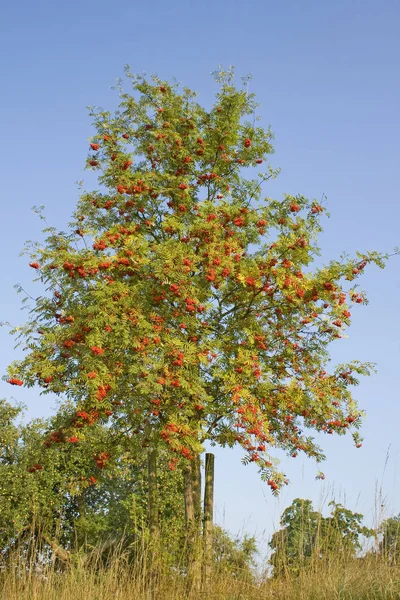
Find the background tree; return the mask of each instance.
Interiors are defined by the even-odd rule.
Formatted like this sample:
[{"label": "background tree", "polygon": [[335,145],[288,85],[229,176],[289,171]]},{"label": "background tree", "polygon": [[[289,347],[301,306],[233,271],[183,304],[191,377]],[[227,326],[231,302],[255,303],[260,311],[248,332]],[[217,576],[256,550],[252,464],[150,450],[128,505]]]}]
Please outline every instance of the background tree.
[{"label": "background tree", "polygon": [[373,530],[362,525],[363,514],[352,512],[339,503],[332,501],[328,504],[331,506],[331,516],[324,520],[324,529],[321,542],[321,547],[322,553],[327,555],[340,553],[346,556],[353,556],[362,548],[360,538],[360,536],[369,537],[376,535]]},{"label": "background tree", "polygon": [[379,545],[379,553],[392,565],[398,564],[400,556],[400,515],[396,516],[390,517],[383,522],[379,529],[379,532],[382,536]]},{"label": "background tree", "polygon": [[[25,423],[16,421],[22,416],[22,407],[14,407],[3,400],[0,404],[0,434],[2,453],[0,459],[0,538],[3,550],[3,558],[17,548],[28,550],[34,546],[38,551],[44,546],[53,552],[57,560],[66,562],[80,554],[89,558],[92,551],[96,551],[97,559],[100,550],[110,550],[119,545],[120,549],[130,548],[134,556],[139,554],[149,540],[147,521],[147,473],[146,454],[131,451],[135,440],[130,441],[130,451],[113,439],[113,459],[107,457],[102,449],[106,440],[110,447],[110,432],[99,421],[90,430],[90,435],[83,444],[72,442],[45,447],[43,443],[49,430],[57,430],[57,417]],[[182,546],[185,540],[184,529],[184,513],[181,500],[183,483],[181,471],[169,471],[165,452],[160,455],[160,472],[158,484],[160,489],[160,527],[165,548],[163,556],[167,565],[182,559]]]},{"label": "background tree", "polygon": [[242,580],[247,578],[254,583],[256,579],[256,562],[255,558],[258,551],[255,537],[244,534],[243,538],[233,538],[226,533],[220,526],[214,526],[214,535],[213,556],[214,568],[217,574],[229,574]]},{"label": "background tree", "polygon": [[318,564],[325,560],[355,557],[357,551],[361,549],[360,536],[373,536],[373,531],[362,525],[363,515],[349,510],[333,501],[328,504],[331,508],[331,516],[323,517],[321,513],[313,510],[311,501],[297,498],[292,503],[283,513],[280,523],[282,528],[274,533],[269,544],[273,552],[269,561],[273,569],[273,577],[280,577],[290,574],[299,574],[301,570],[311,565],[316,560]]}]

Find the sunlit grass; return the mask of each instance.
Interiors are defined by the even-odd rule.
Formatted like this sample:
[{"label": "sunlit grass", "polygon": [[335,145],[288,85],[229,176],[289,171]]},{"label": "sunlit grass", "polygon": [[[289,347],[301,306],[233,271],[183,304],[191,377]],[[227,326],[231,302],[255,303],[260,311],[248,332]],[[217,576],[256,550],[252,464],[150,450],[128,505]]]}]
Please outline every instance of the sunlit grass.
[{"label": "sunlit grass", "polygon": [[136,567],[129,564],[122,552],[114,556],[106,567],[95,563],[89,567],[77,559],[65,572],[57,572],[50,564],[39,573],[22,562],[3,570],[0,576],[0,600],[182,600],[186,599],[231,600],[291,599],[295,600],[370,600],[395,600],[400,598],[400,566],[390,566],[380,558],[372,556],[362,559],[333,558],[323,564],[313,563],[297,577],[291,576],[277,580],[259,578],[253,581],[241,580],[240,573],[237,577],[215,573],[207,591],[190,593],[184,575],[165,569],[156,556],[148,557],[147,567]]}]

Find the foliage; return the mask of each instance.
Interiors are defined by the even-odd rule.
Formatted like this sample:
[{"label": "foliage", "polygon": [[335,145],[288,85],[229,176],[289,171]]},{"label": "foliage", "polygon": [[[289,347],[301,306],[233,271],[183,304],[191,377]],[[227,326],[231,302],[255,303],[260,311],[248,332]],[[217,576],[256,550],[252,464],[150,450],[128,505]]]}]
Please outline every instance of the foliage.
[{"label": "foliage", "polygon": [[[23,410],[3,401],[0,404],[0,436],[1,440],[0,473],[0,543],[7,554],[24,539],[28,544],[38,536],[43,535],[73,553],[87,553],[105,544],[109,546],[123,540],[125,545],[147,538],[147,461],[143,452],[133,454],[127,450],[126,444],[134,445],[133,439],[122,438],[123,446],[99,421],[91,429],[83,444],[57,444],[47,448],[42,444],[49,430],[54,429],[61,415],[45,420],[35,420],[27,424],[14,422]],[[168,549],[171,560],[181,553],[184,516],[182,497],[182,476],[180,471],[170,471],[167,466],[167,456],[160,454],[160,474],[159,479],[161,536]],[[104,444],[113,448],[113,459],[108,460],[108,468],[104,469],[101,461]]]},{"label": "foliage", "polygon": [[[177,570],[173,573],[163,570],[154,577],[154,571],[139,569],[127,561],[124,552],[113,556],[105,568],[99,564],[96,568],[89,568],[81,563],[74,564],[64,573],[60,573],[49,565],[44,570],[36,572],[29,571],[27,563],[19,562],[14,569],[0,570],[0,597],[9,600],[84,600],[110,600],[123,598],[127,600],[147,600],[152,597],[164,600],[203,600],[204,594],[187,594],[185,577]],[[360,559],[347,559],[331,557],[331,561],[316,565],[314,570],[306,569],[296,576],[290,574],[284,579],[249,580],[247,576],[232,577],[230,573],[217,572],[213,578],[210,592],[206,597],[212,600],[257,600],[261,599],[288,600],[331,600],[336,597],[345,600],[396,600],[400,592],[400,569],[395,564],[391,566],[379,557]]]},{"label": "foliage", "polygon": [[105,422],[110,441],[103,448],[108,464],[117,459],[110,440],[135,434],[138,446],[166,448],[174,469],[180,456],[187,460],[202,452],[205,439],[222,446],[239,444],[245,452],[244,463],[255,462],[275,494],[286,481],[269,452],[276,447],[295,457],[300,451],[319,461],[325,457],[307,430],[341,434],[352,428],[356,446],[362,445],[357,431],[362,415],[349,388],[358,383],[356,376],[369,374],[371,364],[354,361],[328,372],[329,344],[341,337],[351,318],[350,306],[367,301],[353,284],[369,262],[384,266],[384,257],[373,251],[351,258],[344,256],[320,268],[310,268],[319,249],[316,243],[324,207],[316,201],[288,194],[280,201],[263,196],[265,183],[276,174],[270,166],[258,172],[272,150],[272,133],[257,125],[255,96],[235,87],[232,71],[217,73],[219,89],[210,111],[197,104],[193,91],[158,79],[132,75],[128,69],[126,75],[133,88],[132,94],[120,88],[121,103],[116,113],[91,108],[95,129],[86,166],[98,175],[98,189],[82,193],[67,233],[48,228],[45,245],[29,245],[30,262],[45,290],[34,302],[27,325],[14,331],[25,348],[25,358],[10,365],[8,379],[12,385],[40,386],[43,392],[61,395],[70,402],[47,439],[49,447],[62,444],[85,444],[95,423]]},{"label": "foliage", "polygon": [[214,526],[213,553],[214,551],[214,569],[217,574],[229,574],[234,577],[244,580],[247,576],[250,580],[254,580],[256,567],[255,556],[257,553],[256,539],[245,534],[241,540],[239,537],[233,538],[219,526]]},{"label": "foliage", "polygon": [[400,557],[400,515],[396,516],[392,516],[384,521],[379,529],[379,533],[382,534],[382,538],[379,544],[379,553],[391,564],[398,564]]},{"label": "foliage", "polygon": [[318,511],[314,511],[310,500],[305,500],[297,498],[292,503],[283,513],[280,523],[282,528],[274,533],[269,544],[273,552],[270,558],[270,563],[273,567],[273,577],[279,577],[290,574],[298,574],[313,561],[320,562],[341,554],[349,558],[353,557],[360,548],[360,536],[373,536],[373,531],[361,525],[363,515],[351,511],[333,501],[329,503],[331,507],[331,516],[323,517]]},{"label": "foliage", "polygon": [[[95,556],[97,561],[103,556],[106,560],[110,552],[123,551],[130,560],[137,561],[150,542],[147,527],[147,465],[142,453],[136,453],[135,458],[122,446],[112,445],[115,449],[113,463],[105,470],[95,466],[99,447],[110,434],[104,426],[98,423],[90,429],[91,441],[87,438],[84,444],[54,445],[49,448],[42,447],[47,432],[61,415],[45,420],[35,420],[26,424],[22,420],[24,408],[0,401],[0,436],[2,453],[0,459],[0,538],[3,559],[10,558],[17,547],[26,557],[34,545],[42,554],[37,556],[38,565],[49,550],[49,542],[61,549],[70,552],[71,558]],[[186,564],[185,548],[185,521],[182,494],[183,483],[182,470],[169,470],[166,452],[160,454],[158,479],[160,519],[160,539],[153,549],[166,569]],[[221,527],[215,526],[213,565],[218,572],[238,577],[253,577],[255,546],[255,538],[232,539]]]}]

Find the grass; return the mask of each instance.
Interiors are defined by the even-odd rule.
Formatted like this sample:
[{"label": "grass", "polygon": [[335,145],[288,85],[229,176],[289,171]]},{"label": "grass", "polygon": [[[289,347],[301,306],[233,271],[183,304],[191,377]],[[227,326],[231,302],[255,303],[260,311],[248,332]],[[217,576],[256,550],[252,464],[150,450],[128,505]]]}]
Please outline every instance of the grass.
[{"label": "grass", "polygon": [[[324,560],[313,558],[307,567],[300,571],[300,576],[291,575],[288,570],[285,577],[274,579],[265,575],[252,575],[233,566],[230,573],[219,571],[216,564],[207,590],[200,592],[190,592],[184,572],[186,549],[182,547],[180,557],[175,556],[172,568],[168,553],[170,549],[142,539],[134,549],[120,542],[107,557],[98,548],[93,551],[89,563],[86,555],[76,552],[67,568],[60,570],[60,565],[49,559],[39,572],[30,556],[44,556],[42,547],[17,549],[12,557],[8,557],[7,566],[0,563],[0,600],[400,600],[400,563],[392,565],[380,554],[368,553],[361,558],[346,557],[339,553]],[[376,506],[384,506],[380,495]],[[383,515],[377,515],[377,522],[382,520]]]},{"label": "grass", "polygon": [[400,600],[400,566],[390,566],[381,559],[372,556],[365,559],[354,559],[346,561],[331,561],[323,565],[316,565],[301,573],[299,577],[289,577],[279,580],[268,579],[251,581],[225,574],[214,574],[208,591],[189,595],[184,577],[178,573],[165,572],[161,566],[140,569],[128,564],[122,553],[112,558],[107,567],[94,564],[90,569],[78,560],[65,572],[58,572],[50,565],[40,573],[28,568],[24,562],[14,563],[15,567],[2,570],[0,577],[0,600],[187,600],[273,600]]}]

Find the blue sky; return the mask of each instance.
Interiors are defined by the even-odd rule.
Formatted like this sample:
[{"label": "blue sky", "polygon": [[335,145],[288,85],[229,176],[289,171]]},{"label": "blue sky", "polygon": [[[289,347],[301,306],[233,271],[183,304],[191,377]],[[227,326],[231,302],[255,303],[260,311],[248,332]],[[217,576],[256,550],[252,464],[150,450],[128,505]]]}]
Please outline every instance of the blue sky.
[{"label": "blue sky", "polygon": [[[0,67],[2,76],[0,161],[2,225],[0,256],[2,260],[0,319],[20,324],[26,317],[12,285],[20,281],[29,292],[37,293],[26,258],[18,257],[26,239],[40,239],[41,223],[29,208],[44,203],[49,223],[64,229],[79,196],[75,181],[88,178],[84,166],[92,126],[85,107],[94,104],[113,109],[118,99],[112,88],[127,62],[134,72],[156,73],[165,80],[174,76],[199,93],[199,102],[208,105],[216,88],[210,73],[220,65],[235,65],[238,76],[252,72],[250,91],[257,93],[263,125],[271,124],[276,136],[272,165],[283,168],[280,177],[265,190],[269,196],[281,197],[284,192],[319,198],[325,193],[331,218],[325,221],[320,243],[325,261],[338,256],[343,251],[369,250],[390,251],[400,243],[398,182],[400,123],[399,37],[400,7],[398,0],[270,1],[243,2],[224,0],[154,2],[73,0],[68,3],[23,0],[3,5],[0,23]],[[361,282],[371,304],[354,309],[349,338],[332,345],[332,361],[369,360],[377,363],[379,373],[362,381],[355,394],[368,413],[363,432],[366,443],[357,451],[349,438],[322,437],[328,459],[324,467],[326,482],[314,482],[315,465],[301,458],[283,460],[282,465],[292,482],[275,501],[253,467],[240,465],[240,451],[217,451],[216,518],[233,532],[244,529],[266,540],[277,525],[280,513],[295,497],[312,498],[320,506],[333,497],[364,513],[367,524],[373,524],[381,491],[387,513],[400,512],[399,454],[400,390],[400,258],[395,257],[384,271],[371,267]],[[1,381],[0,396],[17,398],[28,404],[30,416],[48,415],[55,403],[31,391],[15,390]],[[12,338],[1,329],[0,372],[16,356]]]}]

